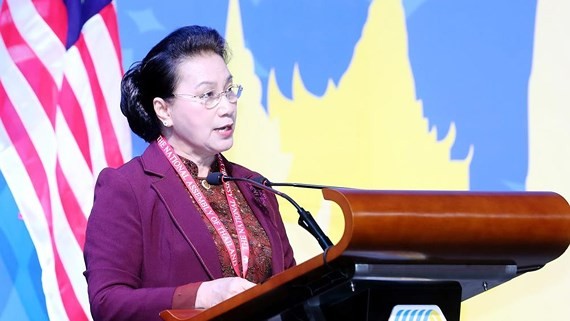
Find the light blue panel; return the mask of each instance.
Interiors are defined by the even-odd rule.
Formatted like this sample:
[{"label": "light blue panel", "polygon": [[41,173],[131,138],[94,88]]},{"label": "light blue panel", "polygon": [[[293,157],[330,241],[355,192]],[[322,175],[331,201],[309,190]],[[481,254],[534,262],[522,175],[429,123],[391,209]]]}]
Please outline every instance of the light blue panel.
[{"label": "light blue panel", "polygon": [[28,320],[41,321],[48,320],[45,302],[45,298],[41,285],[41,271],[35,249],[23,221],[19,218],[17,209],[12,196],[1,173],[0,174],[0,302],[0,320]]}]

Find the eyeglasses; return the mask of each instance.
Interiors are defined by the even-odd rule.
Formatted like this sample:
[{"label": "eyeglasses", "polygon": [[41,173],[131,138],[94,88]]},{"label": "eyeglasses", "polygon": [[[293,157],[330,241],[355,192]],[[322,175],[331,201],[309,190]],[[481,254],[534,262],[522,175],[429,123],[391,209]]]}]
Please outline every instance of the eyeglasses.
[{"label": "eyeglasses", "polygon": [[222,96],[225,96],[230,103],[236,103],[241,94],[243,90],[242,85],[234,84],[230,86],[225,90],[217,94],[212,92],[208,92],[200,95],[184,94],[172,94],[173,97],[190,98],[197,99],[204,105],[206,109],[210,109],[214,108],[218,105],[220,101]]}]

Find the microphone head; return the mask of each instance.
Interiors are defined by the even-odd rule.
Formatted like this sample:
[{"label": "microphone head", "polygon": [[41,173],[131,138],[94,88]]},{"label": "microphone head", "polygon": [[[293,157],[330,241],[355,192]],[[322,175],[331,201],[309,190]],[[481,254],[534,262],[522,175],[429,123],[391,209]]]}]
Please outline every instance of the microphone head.
[{"label": "microphone head", "polygon": [[212,172],[207,175],[206,180],[210,185],[221,185],[223,182],[223,174],[219,172]]}]

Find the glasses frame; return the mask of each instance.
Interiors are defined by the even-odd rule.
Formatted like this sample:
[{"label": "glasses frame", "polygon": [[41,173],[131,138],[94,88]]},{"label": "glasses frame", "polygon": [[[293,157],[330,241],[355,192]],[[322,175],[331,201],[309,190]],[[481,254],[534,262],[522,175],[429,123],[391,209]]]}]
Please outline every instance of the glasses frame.
[{"label": "glasses frame", "polygon": [[[238,84],[232,84],[225,90],[214,95],[209,97],[204,97],[207,93],[199,95],[188,94],[182,93],[173,93],[172,96],[175,97],[196,99],[202,103],[206,109],[212,109],[218,106],[222,96],[226,97],[230,103],[236,103],[240,97],[243,90],[242,85]],[[232,92],[232,90],[237,88],[237,93],[235,94],[235,98],[231,98],[227,95]],[[211,103],[208,103],[208,99],[212,101]]]}]

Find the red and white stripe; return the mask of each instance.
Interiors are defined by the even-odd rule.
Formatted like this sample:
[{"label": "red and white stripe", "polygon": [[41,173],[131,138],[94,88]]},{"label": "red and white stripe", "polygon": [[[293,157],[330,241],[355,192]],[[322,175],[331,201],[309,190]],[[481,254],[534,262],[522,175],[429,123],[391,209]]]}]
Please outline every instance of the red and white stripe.
[{"label": "red and white stripe", "polygon": [[84,24],[80,38],[73,47],[66,51],[67,23],[66,9],[62,1],[3,0],[0,22],[0,168],[10,188],[36,248],[42,271],[42,281],[50,320],[90,320],[82,251],[87,218],[92,204],[94,183],[99,171],[106,166],[118,166],[131,156],[130,130],[119,109],[120,81],[122,74],[120,47],[115,8],[113,2]]}]

